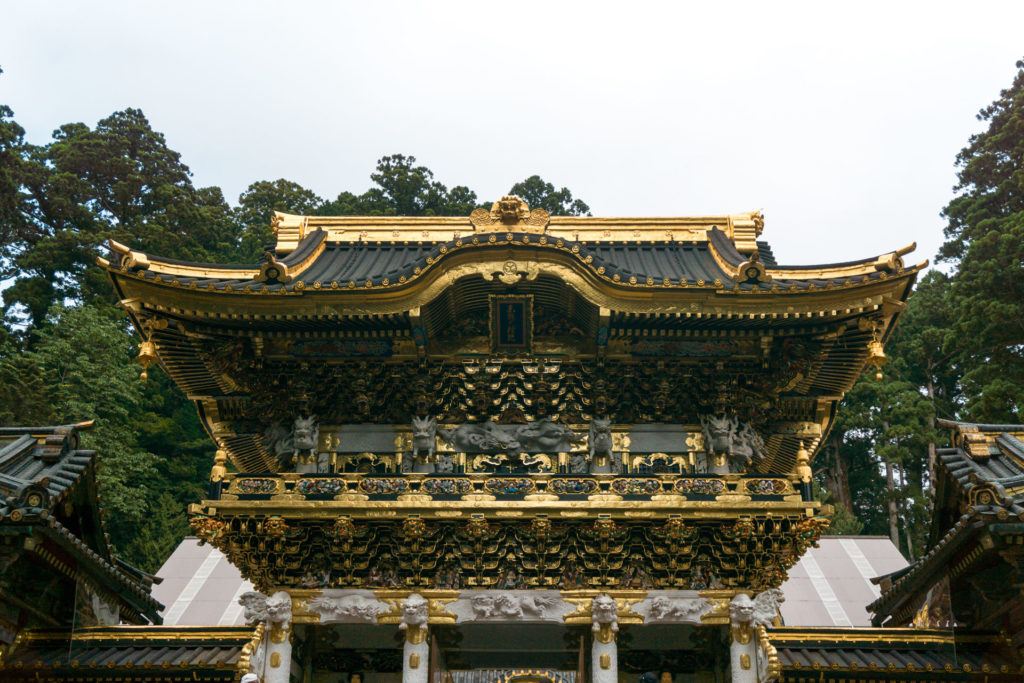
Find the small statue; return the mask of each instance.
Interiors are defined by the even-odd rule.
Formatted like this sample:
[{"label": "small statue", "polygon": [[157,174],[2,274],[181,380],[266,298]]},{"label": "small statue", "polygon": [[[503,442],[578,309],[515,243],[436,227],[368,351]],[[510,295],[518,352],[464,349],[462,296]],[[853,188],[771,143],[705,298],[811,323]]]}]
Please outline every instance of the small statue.
[{"label": "small statue", "polygon": [[453,473],[455,468],[455,462],[453,454],[447,453],[439,453],[436,458],[435,468],[435,472],[447,474]]},{"label": "small statue", "polygon": [[317,449],[319,438],[319,428],[314,415],[307,418],[297,417],[294,422],[291,435],[292,443],[292,455],[294,456],[300,453],[306,453],[313,452]]},{"label": "small statue", "polygon": [[566,589],[575,589],[580,587],[580,579],[578,570],[574,561],[567,561],[562,571],[560,583],[561,588]]},{"label": "small statue", "polygon": [[367,578],[367,585],[374,587],[384,587],[384,577],[379,567],[376,565],[370,568]]},{"label": "small statue", "polygon": [[412,419],[412,455],[415,457],[432,457],[435,453],[437,425],[436,419],[430,416],[422,418],[414,416]]},{"label": "small statue", "polygon": [[505,590],[510,590],[519,588],[521,583],[519,575],[513,567],[509,567],[502,576],[496,587]]},{"label": "small statue", "polygon": [[612,454],[612,445],[611,422],[610,418],[595,418],[590,422],[589,433],[589,452],[592,459],[599,456],[610,457]]},{"label": "small statue", "polygon": [[578,452],[574,452],[569,454],[569,472],[575,474],[585,474],[589,473],[589,459],[586,453]]},{"label": "small statue", "polygon": [[700,418],[704,440],[705,451],[709,460],[709,469],[715,474],[724,474],[729,472],[728,460],[738,428],[738,419],[734,416],[724,414],[720,415],[707,415]]}]

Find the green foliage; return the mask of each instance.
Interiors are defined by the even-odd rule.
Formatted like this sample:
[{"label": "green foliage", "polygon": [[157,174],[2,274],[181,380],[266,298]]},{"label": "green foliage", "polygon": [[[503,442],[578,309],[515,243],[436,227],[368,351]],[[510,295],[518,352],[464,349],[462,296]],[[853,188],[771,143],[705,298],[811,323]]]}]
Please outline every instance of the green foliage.
[{"label": "green foliage", "polygon": [[17,163],[4,161],[12,176],[21,179],[17,192],[19,200],[13,204],[17,220],[24,226],[4,252],[15,280],[4,293],[4,310],[9,314],[20,312],[21,322],[38,325],[53,305],[69,301],[111,300],[111,289],[94,262],[103,242],[109,238],[171,257],[212,262],[236,250],[237,230],[219,188],[196,189],[191,185],[189,169],[181,162],[179,154],[167,147],[163,134],[153,131],[142,111],[128,108],[100,121],[93,130],[81,123],[67,124],[55,131],[53,141],[45,147],[20,146]]},{"label": "green foliage", "polygon": [[378,160],[375,171],[370,176],[374,185],[360,196],[344,190],[334,201],[324,204],[318,212],[323,215],[361,215],[452,216],[467,215],[478,205],[476,193],[463,185],[449,188],[435,179],[433,173],[428,167],[416,166],[416,157],[397,154],[383,157]]},{"label": "green foliage", "polygon": [[978,119],[989,124],[986,130],[973,136],[957,158],[958,174],[957,195],[943,210],[948,222],[940,257],[958,266],[951,292],[956,312],[955,338],[950,341],[964,367],[963,384],[967,414],[977,421],[1006,422],[1021,421],[1024,407],[1024,279],[1024,107],[1024,60],[1017,63],[1018,72],[1010,88],[1001,92],[998,99],[979,113]]},{"label": "green foliage", "polygon": [[509,193],[519,196],[524,199],[531,208],[542,208],[548,211],[551,215],[584,216],[590,216],[590,207],[580,199],[574,199],[570,190],[564,187],[559,190],[555,189],[554,185],[545,181],[538,175],[534,175],[512,186]]}]

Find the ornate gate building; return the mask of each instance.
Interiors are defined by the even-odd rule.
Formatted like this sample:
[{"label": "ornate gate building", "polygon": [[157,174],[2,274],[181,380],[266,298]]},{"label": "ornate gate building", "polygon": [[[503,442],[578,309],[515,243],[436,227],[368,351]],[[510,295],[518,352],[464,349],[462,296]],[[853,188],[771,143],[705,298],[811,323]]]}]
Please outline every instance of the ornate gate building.
[{"label": "ornate gate building", "polygon": [[[182,263],[111,244],[112,258],[102,262],[141,339],[139,362],[160,364],[194,403],[217,450],[207,499],[189,509],[194,533],[223,552],[257,588],[241,600],[256,630],[237,671],[252,670],[264,681],[556,682],[637,680],[760,681],[853,675],[828,657],[830,644],[850,638],[776,630],[781,581],[828,524],[811,486],[813,456],[836,417],[837,404],[867,366],[882,367],[886,343],[922,266],[903,263],[910,247],[863,260],[816,266],[779,266],[761,235],[763,220],[759,213],[689,218],[558,218],[511,195],[464,218],[273,216],[276,244],[253,266]],[[860,632],[868,645],[922,642],[888,628],[879,638]],[[910,608],[883,595],[881,606],[904,614]],[[1020,675],[1002,660],[990,674]],[[809,646],[819,659],[798,659]]]}]

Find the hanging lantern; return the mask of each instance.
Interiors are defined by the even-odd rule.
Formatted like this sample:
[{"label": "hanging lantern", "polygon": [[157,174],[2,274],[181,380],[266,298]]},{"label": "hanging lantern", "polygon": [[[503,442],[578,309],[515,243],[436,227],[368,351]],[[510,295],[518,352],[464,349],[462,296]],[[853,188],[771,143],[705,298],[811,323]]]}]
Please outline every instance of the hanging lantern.
[{"label": "hanging lantern", "polygon": [[136,359],[143,369],[140,375],[140,380],[144,382],[148,379],[148,367],[153,363],[157,361],[157,357],[155,344],[151,341],[145,341],[140,344],[138,354]]},{"label": "hanging lantern", "polygon": [[876,336],[868,344],[867,350],[868,350],[867,364],[876,368],[875,380],[881,381],[883,376],[881,368],[888,361],[882,343]]}]

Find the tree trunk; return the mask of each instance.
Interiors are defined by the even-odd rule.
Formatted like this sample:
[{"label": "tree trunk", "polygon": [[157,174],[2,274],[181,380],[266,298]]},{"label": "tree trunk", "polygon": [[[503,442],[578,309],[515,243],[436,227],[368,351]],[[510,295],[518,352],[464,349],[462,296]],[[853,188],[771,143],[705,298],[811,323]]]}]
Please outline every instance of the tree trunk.
[{"label": "tree trunk", "polygon": [[907,480],[906,471],[903,464],[897,465],[900,481],[900,487],[902,498],[900,502],[900,507],[903,513],[903,520],[906,525],[904,529],[904,534],[907,545],[908,559],[912,563],[915,558],[914,548],[910,525],[910,517],[909,502],[906,497],[907,487]]},{"label": "tree trunk", "polygon": [[826,465],[822,470],[824,475],[823,480],[824,485],[836,506],[844,509],[852,514],[852,497],[849,486],[848,471],[847,465],[841,454],[841,437],[833,436],[823,448],[823,455],[827,456]]},{"label": "tree trunk", "polygon": [[899,549],[900,543],[899,539],[898,516],[898,510],[895,492],[894,469],[893,465],[890,461],[885,461],[885,467],[888,497],[888,509],[890,532],[890,537],[894,545]]},{"label": "tree trunk", "polygon": [[[928,446],[928,476],[927,491],[929,495],[934,495],[934,491],[936,470],[936,445],[933,439],[929,439]],[[933,412],[930,422],[930,427],[934,432],[935,426],[935,395],[934,384],[931,378],[931,374],[929,371],[929,378],[927,384],[927,395],[932,404]]]}]

